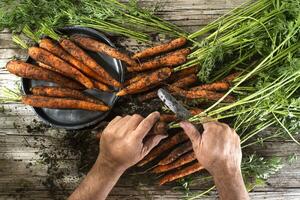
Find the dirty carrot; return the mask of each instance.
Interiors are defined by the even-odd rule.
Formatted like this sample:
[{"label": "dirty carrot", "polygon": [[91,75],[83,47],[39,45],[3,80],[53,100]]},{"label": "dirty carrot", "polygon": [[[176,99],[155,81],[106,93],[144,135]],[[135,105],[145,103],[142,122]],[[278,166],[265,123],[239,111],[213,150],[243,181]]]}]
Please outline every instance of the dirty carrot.
[{"label": "dirty carrot", "polygon": [[168,122],[166,123],[172,122],[177,120],[177,118],[175,114],[161,114],[160,117],[160,121],[161,121]]},{"label": "dirty carrot", "polygon": [[180,167],[197,159],[194,152],[192,151],[190,152],[185,154],[179,158],[175,161],[169,164],[165,165],[160,165],[156,167],[152,170],[152,173],[161,173],[175,169]]},{"label": "dirty carrot", "polygon": [[163,185],[164,184],[178,179],[189,175],[199,171],[203,169],[204,169],[202,165],[201,164],[197,162],[190,166],[184,168],[172,173],[166,175],[162,178],[160,179],[159,184],[159,185]]},{"label": "dirty carrot", "polygon": [[[224,96],[224,94],[222,93],[218,93],[213,91],[203,90],[198,90],[192,91],[188,90],[184,90],[177,87],[172,87],[172,91],[175,91],[175,94],[189,99],[202,99],[206,100],[215,101],[219,100],[220,98]],[[224,100],[224,102],[232,102],[236,99],[232,96],[230,96],[228,95]]]},{"label": "dirty carrot", "polygon": [[79,100],[66,98],[49,97],[41,96],[27,95],[29,96],[23,96],[22,99],[22,103],[35,107],[40,107],[54,109],[78,109],[94,111],[103,111],[101,112],[108,111],[110,108],[108,106],[101,104],[97,104],[86,101]]},{"label": "dirty carrot", "polygon": [[147,77],[147,73],[140,73],[134,76],[134,77],[129,79],[125,81],[124,85],[127,86],[145,77],[146,75]]},{"label": "dirty carrot", "polygon": [[89,37],[85,37],[80,35],[75,35],[71,36],[71,39],[77,43],[82,47],[88,50],[95,52],[100,52],[105,54],[109,56],[120,60],[124,62],[129,65],[136,65],[137,63],[127,55],[108,45],[97,40],[93,39]]},{"label": "dirty carrot", "polygon": [[180,79],[192,74],[197,74],[199,68],[197,67],[199,66],[197,66],[193,67],[187,68],[177,72],[173,73],[171,77],[168,79],[172,82],[179,80],[180,80]]},{"label": "dirty carrot", "polygon": [[99,90],[108,92],[112,92],[110,88],[106,85],[98,81],[96,81],[92,80],[93,84],[94,84],[94,88]]},{"label": "dirty carrot", "polygon": [[133,59],[140,59],[149,57],[161,54],[178,48],[186,44],[187,41],[186,38],[182,37],[173,40],[167,43],[159,45],[149,48],[146,49],[137,53],[132,56]]},{"label": "dirty carrot", "polygon": [[117,93],[117,96],[123,96],[128,94],[132,94],[140,92],[141,90],[150,86],[158,83],[168,78],[171,74],[172,70],[169,68],[163,68],[153,72],[147,76],[132,84],[126,87]]},{"label": "dirty carrot", "polygon": [[[174,114],[161,114],[160,117],[160,121],[163,121],[167,123],[176,121],[177,119],[176,115]],[[196,115],[204,111],[205,110],[201,109],[195,108],[196,109],[189,110],[192,115]]]},{"label": "dirty carrot", "polygon": [[152,129],[150,130],[149,134],[152,135],[165,135],[167,134],[168,126],[165,122],[158,120],[160,121],[156,122]]},{"label": "dirty carrot", "polygon": [[242,73],[240,72],[236,72],[234,73],[233,73],[224,78],[223,80],[230,83]]},{"label": "dirty carrot", "polygon": [[51,86],[38,86],[31,88],[32,95],[39,96],[56,97],[65,98],[69,98],[81,100],[90,102],[98,104],[104,104],[101,100],[91,97],[78,90],[71,89],[67,88]]},{"label": "dirty carrot", "polygon": [[62,75],[65,75],[63,73],[55,68],[52,67],[41,62],[37,62],[38,66],[39,66],[45,69],[50,70],[54,72],[58,73]]},{"label": "dirty carrot", "polygon": [[193,87],[189,90],[193,91],[202,90],[219,91],[225,91],[229,89],[230,88],[230,84],[228,82],[222,81],[223,82],[219,81],[221,82],[217,82],[209,84],[205,84]]},{"label": "dirty carrot", "polygon": [[41,48],[37,47],[29,47],[28,52],[29,56],[35,60],[46,64],[51,66],[52,67],[57,69],[63,73],[68,77],[72,78],[72,79],[76,80],[85,86],[90,89],[93,88],[93,83],[83,74],[81,72],[64,61],[51,53]]},{"label": "dirty carrot", "polygon": [[156,158],[164,152],[171,149],[172,148],[178,144],[179,144],[187,140],[189,140],[188,139],[187,135],[183,132],[180,132],[171,137],[167,138],[164,140],[156,147],[141,161],[136,165],[140,167],[150,162]]},{"label": "dirty carrot", "polygon": [[65,50],[74,57],[78,60],[80,61],[97,73],[98,76],[100,76],[101,80],[103,83],[117,87],[121,87],[121,84],[113,78],[112,77],[107,71],[106,72],[102,66],[101,66],[91,57],[84,51],[73,42],[71,40],[63,38],[62,37],[59,43],[63,48]]},{"label": "dirty carrot", "polygon": [[182,88],[187,87],[195,83],[198,79],[196,75],[194,74],[190,74],[192,75],[189,75],[183,78],[178,80],[175,82],[170,85],[172,85],[176,87]]},{"label": "dirty carrot", "polygon": [[26,63],[23,61],[14,60],[7,63],[6,67],[9,72],[16,75],[20,77],[37,80],[41,80],[49,82],[52,82],[64,87],[75,89],[83,89],[84,87],[80,84],[57,73],[28,63]]},{"label": "dirty carrot", "polygon": [[[186,87],[196,82],[197,80],[197,76],[194,74],[192,74],[188,76],[175,82],[172,84],[173,86],[181,88]],[[153,99],[157,97],[157,90],[155,90],[148,93],[142,95],[138,97],[138,101],[142,102],[148,100]],[[168,90],[172,90],[172,88],[171,87],[167,87]]]},{"label": "dirty carrot", "polygon": [[40,40],[39,45],[42,48],[48,51],[58,57],[67,62],[79,70],[86,75],[98,81],[102,81],[102,80],[97,74],[97,73],[77,59],[64,50],[61,46],[50,39],[45,38]]},{"label": "dirty carrot", "polygon": [[170,153],[170,154],[159,162],[158,165],[165,165],[169,164],[174,161],[176,160],[182,155],[193,149],[192,147],[192,143],[189,141],[187,142],[186,142],[177,147],[173,150]]},{"label": "dirty carrot", "polygon": [[180,54],[177,52],[173,52],[169,54],[162,57],[147,61],[148,62],[141,63],[127,67],[127,71],[132,72],[139,72],[148,70],[155,69],[163,67],[170,67],[179,65],[185,63],[187,59],[185,54]]}]

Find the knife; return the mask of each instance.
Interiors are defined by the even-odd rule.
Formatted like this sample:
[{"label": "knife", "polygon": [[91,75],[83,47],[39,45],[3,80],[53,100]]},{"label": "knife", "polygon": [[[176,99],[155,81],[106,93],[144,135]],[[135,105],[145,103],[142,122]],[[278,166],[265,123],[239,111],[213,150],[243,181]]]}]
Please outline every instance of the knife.
[{"label": "knife", "polygon": [[[178,119],[186,121],[193,116],[188,110],[167,91],[164,89],[160,88],[157,93],[162,102],[173,112],[175,113]],[[202,124],[193,124],[198,130],[201,133],[203,133],[204,129]]]}]

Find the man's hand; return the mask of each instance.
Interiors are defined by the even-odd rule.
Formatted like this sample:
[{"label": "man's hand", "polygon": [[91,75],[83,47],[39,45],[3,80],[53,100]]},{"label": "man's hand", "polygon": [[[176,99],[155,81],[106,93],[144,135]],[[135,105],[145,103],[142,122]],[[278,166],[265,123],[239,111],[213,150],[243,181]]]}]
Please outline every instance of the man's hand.
[{"label": "man's hand", "polygon": [[192,142],[194,151],[197,158],[199,162],[213,177],[221,198],[222,199],[229,199],[236,200],[249,199],[248,193],[245,188],[240,168],[242,156],[240,144],[240,139],[236,132],[227,125],[222,123],[216,122],[203,123],[204,131],[201,135],[196,128],[191,123],[187,122],[181,122],[180,124]]},{"label": "man's hand", "polygon": [[168,136],[156,135],[148,136],[147,134],[158,120],[160,116],[159,112],[154,112],[145,119],[139,115],[121,117],[119,116],[112,120],[101,134],[100,143],[100,153],[95,164],[80,185],[69,198],[69,200],[104,200],[110,191],[124,171],[138,162],[154,148],[161,140]]},{"label": "man's hand", "polygon": [[113,119],[108,125],[103,132],[101,136],[100,145],[100,160],[109,163],[112,167],[126,169],[134,165],[142,159],[146,155],[166,136],[158,135],[148,136],[146,141],[143,141],[145,137],[154,125],[159,119],[160,115],[159,112],[154,112],[146,118],[136,114],[132,116],[128,116],[122,117],[118,116]]}]

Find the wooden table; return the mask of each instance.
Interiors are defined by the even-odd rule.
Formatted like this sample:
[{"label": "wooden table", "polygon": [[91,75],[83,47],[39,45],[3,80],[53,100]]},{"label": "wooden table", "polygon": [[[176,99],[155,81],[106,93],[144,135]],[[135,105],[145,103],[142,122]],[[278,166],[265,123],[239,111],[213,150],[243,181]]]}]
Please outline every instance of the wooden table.
[{"label": "wooden table", "polygon": [[[79,183],[80,179],[89,168],[97,154],[97,145],[93,137],[96,131],[79,131],[73,132],[51,128],[43,124],[35,115],[30,107],[19,104],[5,104],[0,106],[0,199],[64,199],[74,188]],[[186,29],[192,31],[197,29],[242,3],[244,0],[212,0],[208,1],[202,0],[167,0],[164,6],[158,14],[162,17],[173,22]],[[181,199],[185,197],[185,192],[175,190],[170,186],[158,187],[153,182],[147,183],[147,176],[131,175],[127,173],[121,179],[111,193],[108,199]],[[255,188],[251,195],[252,199],[300,199],[300,159],[291,164],[287,161],[282,169],[267,180],[268,185]],[[6,62],[14,56],[25,58],[27,52],[20,49],[11,42],[11,34],[7,31],[2,31],[0,35],[0,86],[12,86],[20,79],[10,74],[4,69]],[[296,156],[300,154],[299,146],[290,141],[267,141],[263,147],[257,147],[256,151],[265,156],[279,156],[286,162],[291,155]],[[130,49],[136,49],[137,43],[122,39],[119,44],[128,45]],[[203,185],[196,184],[191,187],[192,191],[199,192]],[[215,192],[206,199],[216,199]],[[148,5],[154,2],[150,0],[142,0]]]}]

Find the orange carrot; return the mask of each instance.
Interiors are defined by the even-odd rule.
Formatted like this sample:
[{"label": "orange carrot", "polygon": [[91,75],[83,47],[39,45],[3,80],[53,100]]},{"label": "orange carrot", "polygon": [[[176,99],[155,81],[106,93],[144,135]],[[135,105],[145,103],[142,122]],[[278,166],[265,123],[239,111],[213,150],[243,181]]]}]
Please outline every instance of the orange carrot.
[{"label": "orange carrot", "polygon": [[67,88],[51,86],[38,86],[31,88],[32,95],[39,96],[55,97],[66,98],[71,98],[86,101],[98,104],[104,104],[101,100],[97,99],[85,94],[82,92],[81,91]]},{"label": "orange carrot", "polygon": [[228,82],[222,81],[223,82],[219,81],[221,82],[217,82],[209,84],[205,84],[193,87],[189,90],[193,91],[202,90],[219,91],[225,91],[229,89],[230,88],[230,84]]},{"label": "orange carrot", "polygon": [[236,72],[234,73],[233,73],[224,78],[223,80],[230,83],[242,73],[240,72]]},{"label": "orange carrot", "polygon": [[180,79],[170,85],[181,88],[187,87],[192,84],[196,82],[197,80],[197,76],[194,74],[190,74],[192,75],[189,75],[181,79]]},{"label": "orange carrot", "polygon": [[126,64],[130,65],[134,65],[138,64],[127,55],[108,45],[97,40],[79,35],[74,35],[70,37],[82,47],[88,50],[95,52],[100,52],[112,57],[120,60],[125,62]]},{"label": "orange carrot", "polygon": [[142,51],[135,54],[134,55],[132,58],[135,59],[140,59],[149,57],[153,56],[170,51],[178,48],[186,44],[187,41],[186,38],[181,37],[171,41],[165,44],[163,44],[149,48],[146,49]]},{"label": "orange carrot", "polygon": [[136,82],[145,77],[149,74],[147,73],[140,73],[138,74],[132,78],[127,80],[124,84],[126,86],[127,86],[135,82]]},{"label": "orange carrot", "polygon": [[97,75],[95,71],[94,71],[90,68],[75,58],[63,49],[61,46],[50,39],[45,38],[41,40],[40,39],[39,46],[42,48],[48,51],[58,57],[67,62],[79,70],[86,75],[98,81],[102,81],[102,79]]},{"label": "orange carrot", "polygon": [[199,171],[203,169],[204,169],[202,165],[201,164],[197,162],[198,163],[194,163],[194,164],[179,170],[173,173],[166,175],[159,181],[159,185],[163,185],[164,184],[178,179],[189,175]]},{"label": "orange carrot", "polygon": [[177,72],[173,73],[169,80],[172,82],[179,80],[180,80],[180,79],[192,74],[197,74],[198,70],[198,67],[196,66],[192,67],[190,67]]},{"label": "orange carrot", "polygon": [[76,69],[69,64],[59,58],[51,53],[41,48],[37,47],[29,47],[28,52],[29,56],[35,60],[46,64],[51,66],[51,67],[55,68],[60,71],[66,76],[78,81],[79,82],[85,86],[90,89],[93,88],[93,83],[86,76]]},{"label": "orange carrot", "polygon": [[119,82],[112,78],[112,77],[109,73],[105,71],[103,67],[101,66],[92,58],[84,51],[73,42],[70,40],[63,38],[60,41],[60,45],[70,54],[78,60],[80,61],[97,73],[97,75],[101,78],[101,82],[110,85],[117,87],[121,87],[121,85]]},{"label": "orange carrot", "polygon": [[106,85],[100,82],[92,80],[94,85],[94,88],[99,90],[108,92],[112,92],[110,88],[109,90],[109,87]]},{"label": "orange carrot", "polygon": [[74,89],[83,89],[84,87],[80,84],[79,83],[69,79],[62,75],[52,71],[27,63],[23,62],[25,61],[11,60],[13,61],[8,62],[6,66],[7,70],[11,73],[16,75],[20,77],[37,80],[41,80],[55,83],[61,86]]},{"label": "orange carrot", "polygon": [[132,84],[126,87],[117,93],[117,96],[123,96],[129,94],[134,94],[139,92],[145,88],[158,83],[168,78],[171,74],[172,70],[169,68],[163,68],[153,72],[147,76]]},{"label": "orange carrot", "polygon": [[158,164],[159,165],[165,165],[169,164],[174,161],[176,160],[182,155],[193,149],[192,144],[190,141],[188,141],[177,147],[173,150],[172,151],[167,157],[161,160]]},{"label": "orange carrot", "polygon": [[162,57],[151,60],[140,64],[134,65],[127,67],[127,71],[132,72],[139,72],[148,70],[155,69],[163,67],[170,67],[179,65],[185,63],[187,59],[185,54],[181,54],[178,52],[183,50],[179,50],[179,51],[176,51]]},{"label": "orange carrot", "polygon": [[[214,101],[216,101],[223,97],[224,95],[223,93],[219,93],[211,91],[205,90],[195,90],[197,91],[184,90],[177,87],[172,87],[172,89],[175,93],[177,95],[190,99],[204,99]],[[230,96],[228,96],[222,101],[227,102],[233,102],[235,101],[234,97]]]},{"label": "orange carrot", "polygon": [[164,140],[147,155],[143,160],[139,162],[137,166],[141,167],[153,160],[164,152],[185,141],[189,139],[188,138],[187,136],[184,132],[180,132],[171,137],[167,138]]},{"label": "orange carrot", "polygon": [[40,107],[54,109],[80,109],[94,111],[103,111],[101,112],[108,111],[110,108],[108,106],[101,104],[97,104],[86,101],[79,100],[66,98],[61,98],[51,97],[39,96],[30,95],[26,96],[22,96],[22,103],[35,107]]},{"label": "orange carrot", "polygon": [[138,97],[138,101],[141,102],[147,101],[148,100],[153,99],[157,97],[157,90],[153,90],[155,91],[152,91],[148,93],[142,95]]},{"label": "orange carrot", "polygon": [[159,122],[156,122],[152,129],[150,131],[148,135],[165,135],[167,134],[168,126],[165,122],[161,121],[157,121]]},{"label": "orange carrot", "polygon": [[166,165],[160,165],[156,167],[152,170],[152,173],[161,173],[175,169],[180,167],[197,159],[194,152],[192,151],[190,152],[185,154],[178,159],[176,161]]},{"label": "orange carrot", "polygon": [[175,114],[161,114],[160,117],[160,121],[161,121],[168,122],[166,123],[172,122],[177,120],[177,118]]},{"label": "orange carrot", "polygon": [[38,66],[43,67],[41,68],[47,69],[60,74],[64,76],[64,74],[59,70],[50,66],[45,64],[41,62],[37,62]]}]

